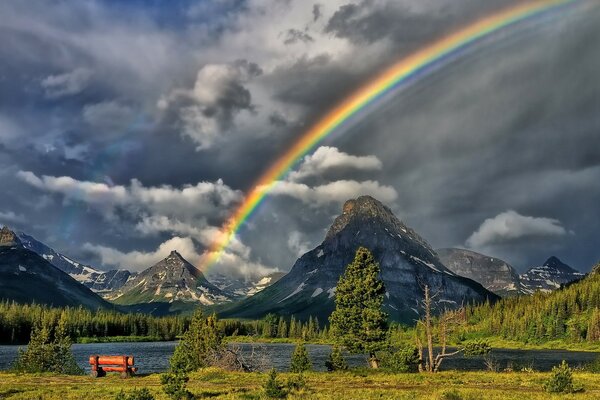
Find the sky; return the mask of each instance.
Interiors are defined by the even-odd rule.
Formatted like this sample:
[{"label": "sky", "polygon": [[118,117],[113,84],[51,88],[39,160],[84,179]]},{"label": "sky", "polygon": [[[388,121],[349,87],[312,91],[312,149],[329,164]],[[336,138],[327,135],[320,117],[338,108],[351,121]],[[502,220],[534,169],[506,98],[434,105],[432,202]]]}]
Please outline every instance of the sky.
[{"label": "sky", "polygon": [[[261,175],[318,118],[383,69],[425,45],[474,21],[518,2],[511,0],[333,0],[312,2],[304,0],[133,0],[31,1],[7,0],[0,3],[0,223],[30,234],[72,258],[103,269],[117,267],[141,271],[175,250],[197,264],[224,222]],[[522,271],[554,255],[584,272],[599,260],[600,183],[600,27],[597,7],[583,11],[569,10],[522,24],[492,38],[449,64],[385,100],[357,122],[331,135],[295,167],[247,222],[210,273],[247,278],[290,269],[297,257],[320,243],[345,200],[367,193],[382,201],[435,248],[464,247],[503,259]]]}]

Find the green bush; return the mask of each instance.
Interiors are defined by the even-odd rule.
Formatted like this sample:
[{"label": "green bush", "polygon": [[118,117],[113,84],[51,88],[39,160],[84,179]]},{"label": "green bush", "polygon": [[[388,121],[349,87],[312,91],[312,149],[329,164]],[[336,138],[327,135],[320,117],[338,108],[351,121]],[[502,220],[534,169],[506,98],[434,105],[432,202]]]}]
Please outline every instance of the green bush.
[{"label": "green bush", "polygon": [[596,373],[600,373],[600,357],[598,357],[591,362],[586,365],[584,369],[589,372]]},{"label": "green bush", "polygon": [[410,345],[391,351],[377,353],[381,361],[381,367],[392,372],[402,373],[411,372],[416,372],[419,360],[418,349],[415,347]]},{"label": "green bush", "polygon": [[20,349],[16,360],[12,368],[17,372],[26,373],[52,372],[52,373],[72,375],[82,375],[83,371],[77,364],[71,351],[72,342],[67,332],[65,314],[62,314],[57,324],[52,323],[38,324],[32,328],[30,341],[25,351]]},{"label": "green bush", "polygon": [[275,369],[271,369],[268,376],[267,380],[263,386],[265,394],[268,398],[283,398],[287,396],[287,394],[283,386],[277,379],[277,373]]},{"label": "green bush", "polygon": [[288,378],[288,380],[286,386],[288,392],[298,391],[302,391],[308,388],[304,375],[301,372],[300,374],[294,375]]},{"label": "green bush", "polygon": [[146,387],[141,389],[135,389],[127,394],[122,390],[115,398],[115,400],[155,400],[155,398]]},{"label": "green bush", "polygon": [[347,370],[348,366],[347,362],[343,356],[340,346],[334,345],[332,351],[329,355],[328,360],[326,360],[325,365],[328,371],[336,371]]},{"label": "green bush", "polygon": [[572,370],[567,363],[563,360],[561,364],[558,366],[553,367],[551,376],[544,384],[544,388],[547,392],[554,393],[573,393],[577,391],[581,391],[583,388],[576,388],[573,383]]},{"label": "green bush", "polygon": [[442,394],[439,398],[439,400],[463,400],[463,398],[457,390],[453,389],[453,390],[446,391],[442,393]]},{"label": "green bush", "polygon": [[312,368],[312,364],[309,358],[305,345],[301,343],[297,345],[292,355],[291,362],[290,371],[295,373],[299,373],[311,370]]},{"label": "green bush", "polygon": [[163,390],[171,400],[186,400],[194,398],[193,394],[189,392],[186,388],[187,383],[189,379],[186,372],[181,371],[174,371],[161,375],[161,383]]},{"label": "green bush", "polygon": [[490,345],[487,341],[483,340],[475,340],[467,342],[463,345],[463,352],[466,357],[482,355],[487,355],[492,349]]}]

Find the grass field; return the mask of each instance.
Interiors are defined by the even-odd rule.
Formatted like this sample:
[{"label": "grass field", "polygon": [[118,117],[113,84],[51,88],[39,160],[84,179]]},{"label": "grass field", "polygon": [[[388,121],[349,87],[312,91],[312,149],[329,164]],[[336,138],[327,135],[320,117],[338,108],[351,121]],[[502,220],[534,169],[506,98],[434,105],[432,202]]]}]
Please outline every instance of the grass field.
[{"label": "grass field", "polygon": [[[542,384],[549,374],[545,373],[521,373],[457,372],[450,371],[437,374],[392,374],[375,371],[360,370],[343,373],[306,373],[308,389],[291,395],[289,399],[354,399],[358,400],[381,399],[485,400],[504,399],[524,400],[529,399],[600,399],[600,374],[574,373],[575,384],[583,385],[585,392],[568,395],[552,395],[544,392]],[[46,375],[18,375],[0,372],[0,399],[21,400],[78,400],[83,399],[112,400],[121,389],[127,390],[146,387],[159,399],[168,399],[161,391],[159,374],[155,374],[124,380],[115,375],[104,378],[77,377]],[[263,399],[262,383],[266,380],[266,374],[225,372],[217,369],[208,369],[190,375],[189,389],[200,399]],[[279,380],[284,381],[292,374],[279,374]]]}]

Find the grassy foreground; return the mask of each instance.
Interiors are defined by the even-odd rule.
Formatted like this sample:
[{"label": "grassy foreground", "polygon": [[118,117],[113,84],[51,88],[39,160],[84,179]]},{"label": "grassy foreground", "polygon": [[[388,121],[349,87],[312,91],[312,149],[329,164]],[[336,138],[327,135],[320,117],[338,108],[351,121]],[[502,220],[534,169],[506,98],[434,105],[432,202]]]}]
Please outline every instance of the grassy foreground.
[{"label": "grassy foreground", "polygon": [[[546,373],[515,373],[459,372],[452,371],[435,374],[393,374],[363,370],[340,373],[311,373],[305,374],[309,389],[288,398],[293,399],[355,399],[359,400],[378,399],[407,399],[474,400],[513,399],[517,400],[534,399],[600,399],[600,374],[574,373],[575,382],[584,386],[585,392],[569,395],[551,395],[543,391],[542,383],[550,375]],[[127,390],[146,387],[159,399],[168,399],[161,391],[159,375],[155,374],[124,380],[115,375],[104,378],[76,377],[48,375],[17,375],[9,373],[0,373],[0,399],[21,400],[78,400],[83,399],[112,400],[121,389]],[[264,399],[261,385],[266,379],[266,374],[225,372],[217,369],[207,369],[191,375],[188,387],[198,398],[227,399]],[[291,374],[279,374],[279,379],[286,380]]]}]

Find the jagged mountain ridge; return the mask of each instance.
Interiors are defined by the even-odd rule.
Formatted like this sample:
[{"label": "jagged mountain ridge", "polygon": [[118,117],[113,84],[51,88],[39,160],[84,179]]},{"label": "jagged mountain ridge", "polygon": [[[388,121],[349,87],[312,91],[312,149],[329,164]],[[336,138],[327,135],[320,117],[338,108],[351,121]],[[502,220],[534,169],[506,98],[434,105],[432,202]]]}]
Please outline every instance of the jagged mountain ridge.
[{"label": "jagged mountain ridge", "polygon": [[104,293],[119,289],[132,277],[132,273],[126,270],[120,270],[100,271],[90,266],[77,262],[66,256],[56,251],[33,237],[22,232],[18,232],[17,235],[23,247],[36,253],[45,259],[50,263],[76,280],[88,288],[95,292]]},{"label": "jagged mountain ridge", "polygon": [[343,213],[335,219],[324,240],[321,244],[298,259],[289,273],[276,283],[253,296],[225,310],[221,314],[226,317],[259,318],[268,313],[284,315],[294,315],[300,318],[306,318],[311,315],[326,319],[333,309],[336,285],[347,264],[351,262],[358,247],[363,246],[371,250],[381,267],[381,276],[386,286],[385,308],[393,320],[412,324],[419,315],[419,303],[423,296],[422,286],[429,285],[432,289],[440,292],[440,302],[451,308],[470,302],[482,302],[488,299],[495,301],[498,297],[476,282],[456,275],[444,266],[429,244],[415,232],[395,217],[390,209],[370,196],[362,196],[344,203]]},{"label": "jagged mountain ridge", "polygon": [[252,296],[269,286],[275,283],[286,274],[282,272],[275,272],[264,276],[252,279],[234,278],[220,274],[212,274],[206,278],[224,292],[228,294],[229,297],[235,300],[241,299]]},{"label": "jagged mountain ridge", "polygon": [[40,304],[55,306],[69,306],[74,307],[83,306],[90,309],[107,308],[113,308],[110,304],[36,253],[23,247],[17,235],[5,227],[0,232],[0,299],[13,301],[26,304],[34,302]]},{"label": "jagged mountain ridge", "polygon": [[229,295],[211,283],[204,277],[203,273],[187,261],[176,251],[172,251],[169,256],[139,274],[129,281],[119,290],[110,295],[109,299],[119,304],[134,304],[158,302],[171,303],[178,302],[195,303],[210,305],[230,301]]},{"label": "jagged mountain ridge", "polygon": [[586,275],[569,266],[556,257],[552,256],[542,265],[530,268],[527,272],[521,275],[520,279],[525,288],[525,292],[529,294],[539,291],[549,292],[557,289],[566,284],[582,279]]},{"label": "jagged mountain ridge", "polygon": [[487,289],[502,297],[522,294],[527,293],[526,289],[520,280],[519,274],[511,265],[500,259],[481,254],[470,250],[454,248],[437,249],[436,251],[442,263],[456,274],[466,277],[480,283]]}]

